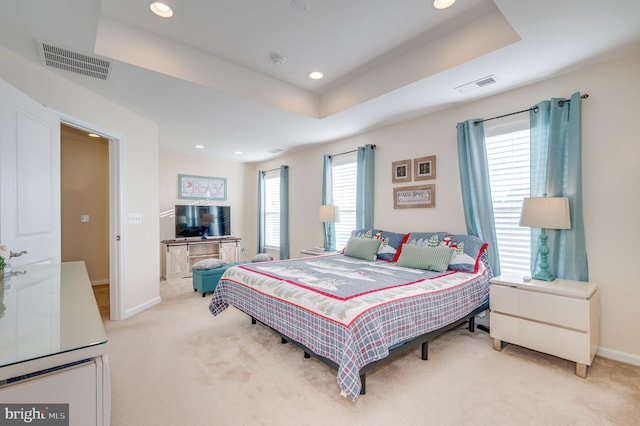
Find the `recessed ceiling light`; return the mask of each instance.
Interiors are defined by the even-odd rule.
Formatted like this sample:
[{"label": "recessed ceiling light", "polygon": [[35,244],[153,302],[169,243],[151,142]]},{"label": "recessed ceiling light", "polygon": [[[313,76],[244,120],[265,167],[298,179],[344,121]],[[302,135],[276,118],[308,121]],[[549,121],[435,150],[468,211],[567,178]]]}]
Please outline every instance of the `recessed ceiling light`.
[{"label": "recessed ceiling light", "polygon": [[309,78],[315,80],[319,80],[323,78],[323,73],[318,71],[314,71],[310,73],[309,74]]},{"label": "recessed ceiling light", "polygon": [[194,147],[197,149],[203,149],[206,147],[202,145],[195,145]]},{"label": "recessed ceiling light", "polygon": [[149,3],[149,7],[152,12],[158,16],[165,18],[169,18],[169,17],[173,16],[173,10],[169,3],[165,0],[162,1],[158,0],[154,0]]},{"label": "recessed ceiling light", "polygon": [[235,154],[238,155],[242,155],[242,151],[235,151]]},{"label": "recessed ceiling light", "polygon": [[456,0],[434,0],[433,4],[436,9],[445,9],[453,5],[454,4]]}]

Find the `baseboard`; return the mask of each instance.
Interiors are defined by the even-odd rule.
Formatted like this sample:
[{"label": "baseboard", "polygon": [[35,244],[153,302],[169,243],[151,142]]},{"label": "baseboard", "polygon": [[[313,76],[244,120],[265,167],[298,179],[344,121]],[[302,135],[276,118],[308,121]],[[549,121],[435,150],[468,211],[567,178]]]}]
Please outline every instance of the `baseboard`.
[{"label": "baseboard", "polygon": [[128,310],[124,313],[124,319],[128,318],[141,312],[161,302],[161,298],[158,296],[142,304],[137,306],[132,309]]},{"label": "baseboard", "polygon": [[596,355],[606,358],[625,363],[637,366],[640,366],[640,356],[602,347],[599,347],[596,353]]}]

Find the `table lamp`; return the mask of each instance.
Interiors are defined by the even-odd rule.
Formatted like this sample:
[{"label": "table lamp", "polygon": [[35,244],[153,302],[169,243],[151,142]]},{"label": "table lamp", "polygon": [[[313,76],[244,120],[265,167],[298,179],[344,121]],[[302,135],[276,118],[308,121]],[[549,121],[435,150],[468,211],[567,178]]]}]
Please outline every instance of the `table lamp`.
[{"label": "table lamp", "polygon": [[[327,223],[339,222],[339,207],[331,205],[321,205],[319,211],[318,217],[320,222]],[[325,251],[335,251],[334,243],[333,230],[331,226],[326,227],[327,233],[327,243],[325,246]]]},{"label": "table lamp", "polygon": [[553,281],[556,277],[548,271],[547,257],[550,251],[547,245],[547,240],[546,229],[571,229],[570,219],[569,200],[565,197],[547,197],[545,193],[545,197],[532,197],[524,198],[521,213],[519,225],[524,227],[537,228],[541,229],[539,240],[539,252],[540,256],[539,265],[539,271],[534,274],[532,278],[546,281]]}]

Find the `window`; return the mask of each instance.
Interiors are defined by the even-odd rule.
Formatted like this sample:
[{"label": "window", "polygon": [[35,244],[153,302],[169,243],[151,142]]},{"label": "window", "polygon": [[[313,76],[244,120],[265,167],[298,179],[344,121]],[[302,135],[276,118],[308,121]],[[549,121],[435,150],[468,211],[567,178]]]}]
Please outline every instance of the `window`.
[{"label": "window", "polygon": [[266,172],[264,181],[265,195],[265,207],[264,211],[265,215],[265,247],[272,248],[280,248],[280,170]]},{"label": "window", "polygon": [[332,157],[332,187],[333,205],[339,206],[340,221],[335,224],[335,229],[336,249],[340,250],[346,245],[351,233],[355,229],[356,221],[356,198],[357,176],[357,152],[355,152]]},{"label": "window", "polygon": [[509,272],[530,275],[530,229],[518,226],[523,198],[530,196],[530,138],[529,125],[528,121],[508,126],[486,130],[486,146],[497,240],[500,259],[501,272]]}]

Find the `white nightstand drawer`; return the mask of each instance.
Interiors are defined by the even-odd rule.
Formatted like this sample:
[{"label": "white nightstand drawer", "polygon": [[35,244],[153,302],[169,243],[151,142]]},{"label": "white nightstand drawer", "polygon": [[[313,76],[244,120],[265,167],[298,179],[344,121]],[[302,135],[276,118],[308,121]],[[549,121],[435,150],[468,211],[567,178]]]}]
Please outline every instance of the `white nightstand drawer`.
[{"label": "white nightstand drawer", "polygon": [[520,288],[492,284],[490,290],[490,304],[492,315],[492,324],[494,313],[500,313],[531,320],[541,323],[547,323],[559,327],[586,332],[589,328],[589,300],[580,299],[533,291],[527,291]]},{"label": "white nightstand drawer", "polygon": [[590,366],[596,351],[591,351],[591,337],[588,333],[557,327],[551,325],[501,314],[491,311],[491,337],[497,339],[576,362]]}]

